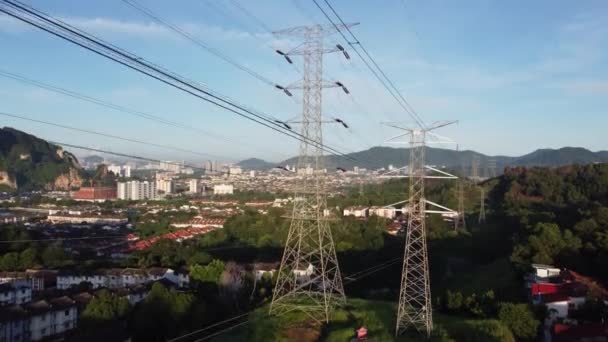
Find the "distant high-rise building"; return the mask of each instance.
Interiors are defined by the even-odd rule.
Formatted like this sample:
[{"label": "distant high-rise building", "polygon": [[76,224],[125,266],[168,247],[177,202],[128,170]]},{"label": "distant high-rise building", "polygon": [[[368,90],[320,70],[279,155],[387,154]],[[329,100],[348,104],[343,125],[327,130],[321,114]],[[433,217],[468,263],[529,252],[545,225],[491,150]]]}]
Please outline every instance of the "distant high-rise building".
[{"label": "distant high-rise building", "polygon": [[176,162],[170,161],[161,161],[159,165],[159,169],[161,170],[173,172],[178,173],[180,173],[182,169],[182,165]]},{"label": "distant high-rise building", "polygon": [[242,174],[242,168],[239,166],[231,166],[229,169],[229,174],[232,175],[238,175]]},{"label": "distant high-rise building", "polygon": [[234,189],[233,185],[221,184],[219,184],[214,186],[214,194],[216,195],[229,194],[233,194],[234,190]]},{"label": "distant high-rise building", "polygon": [[121,176],[121,166],[112,164],[107,167],[108,171],[111,172],[117,176]]},{"label": "distant high-rise building", "polygon": [[206,172],[210,172],[213,171],[213,164],[211,160],[208,160],[204,162],[204,169]]},{"label": "distant high-rise building", "polygon": [[189,187],[189,192],[191,193],[195,193],[195,194],[199,192],[198,179],[192,179],[188,181]]},{"label": "distant high-rise building", "polygon": [[127,165],[124,165],[122,169],[123,171],[123,177],[130,178],[131,176],[131,166]]},{"label": "distant high-rise building", "polygon": [[164,194],[170,194],[174,192],[175,190],[175,185],[172,179],[157,179],[156,182],[156,187],[159,192],[164,192]]},{"label": "distant high-rise building", "polygon": [[131,166],[127,165],[119,166],[121,165],[116,165],[112,164],[107,167],[108,171],[113,173],[117,176],[119,177],[123,177],[127,178],[131,177]]},{"label": "distant high-rise building", "polygon": [[252,179],[253,178],[256,176],[256,172],[253,170],[252,169],[249,173],[249,175]]},{"label": "distant high-rise building", "polygon": [[156,199],[156,186],[154,182],[144,181],[130,181],[126,182],[118,182],[117,187],[117,194],[118,199],[129,200],[137,200],[152,199]]}]

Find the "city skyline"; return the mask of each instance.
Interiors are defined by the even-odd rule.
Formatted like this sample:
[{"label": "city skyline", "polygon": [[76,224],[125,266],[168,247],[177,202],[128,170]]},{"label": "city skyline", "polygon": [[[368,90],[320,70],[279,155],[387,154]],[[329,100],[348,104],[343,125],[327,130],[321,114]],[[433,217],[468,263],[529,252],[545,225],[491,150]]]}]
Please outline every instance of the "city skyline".
[{"label": "city skyline", "polygon": [[[382,7],[338,1],[334,4],[347,21],[361,22],[353,29],[424,120],[459,119],[459,125],[444,132],[465,148],[491,155],[520,155],[542,148],[580,146],[595,151],[608,149],[602,138],[602,128],[608,124],[608,116],[604,114],[608,90],[608,55],[602,48],[608,40],[608,29],[602,24],[608,5],[600,1],[575,4],[568,2],[541,2],[519,6],[479,1],[463,6],[450,2],[391,1]],[[2,15],[0,19],[0,42],[9,48],[0,57],[0,69],[212,132],[220,139],[138,118],[0,77],[0,97],[4,112],[222,156],[233,161],[254,157],[278,163],[297,154],[297,142],[171,89]],[[301,104],[174,34],[120,1],[84,5],[75,1],[32,1],[32,5],[77,27],[204,84],[244,104],[284,120],[299,116]],[[141,1],[147,7],[243,65],[282,85],[298,80],[299,74],[271,49],[292,46],[293,42],[277,40],[230,3],[185,2],[177,9],[158,1]],[[380,122],[408,120],[406,116],[355,56],[348,62],[331,55],[326,57],[328,75],[348,85],[352,98],[338,91],[326,91],[325,116],[339,117],[350,124],[350,132],[328,125],[325,131],[326,143],[346,153],[380,145],[393,133]],[[202,160],[186,154],[98,137],[11,118],[3,118],[2,124],[51,140],[171,160]],[[298,24],[327,23],[312,3],[296,0],[289,2],[240,3],[273,31]],[[337,37],[328,42],[345,43]]]}]

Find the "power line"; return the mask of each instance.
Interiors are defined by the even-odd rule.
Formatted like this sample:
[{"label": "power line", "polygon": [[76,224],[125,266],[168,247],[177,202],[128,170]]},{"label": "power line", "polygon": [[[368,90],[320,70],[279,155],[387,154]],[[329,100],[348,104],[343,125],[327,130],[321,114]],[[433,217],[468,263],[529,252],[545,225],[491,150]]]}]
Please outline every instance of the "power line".
[{"label": "power line", "polygon": [[267,84],[276,88],[277,84],[253,70],[240,64],[218,50],[210,46],[206,43],[189,33],[175,25],[165,20],[141,4],[134,0],[122,0],[123,2],[152,19],[158,23],[188,40],[212,54],[237,68],[247,73],[253,77]]},{"label": "power line", "polygon": [[[252,12],[238,2],[238,0],[232,0],[231,3],[235,7],[254,23],[269,34],[274,34],[272,30],[264,22],[264,21],[257,16]],[[355,101],[355,100],[351,93],[348,97],[356,107],[363,111],[362,107],[359,103]],[[348,131],[353,134],[358,135],[359,139],[364,140],[366,139],[364,137],[356,133],[351,129]],[[302,72],[297,68],[296,64],[288,64],[293,67],[295,71],[301,74]],[[294,5],[302,12],[304,11],[299,5],[296,1],[293,1]],[[337,115],[340,111],[336,107],[330,104],[333,110]],[[370,143],[369,146],[364,146],[364,148],[369,148],[373,147]],[[276,50],[272,46],[265,44],[273,50]],[[377,158],[374,162],[381,164]],[[329,76],[330,79],[337,79],[330,75]],[[343,149],[345,148],[335,145],[339,148]],[[341,93],[338,93],[338,96],[341,96]],[[369,118],[371,116],[367,113]],[[310,17],[308,18],[312,21]]]},{"label": "power line", "polygon": [[80,132],[116,139],[139,144],[163,148],[181,152],[184,152],[192,154],[206,157],[217,158],[221,158],[221,157],[205,153],[202,153],[190,150],[172,146],[149,142],[128,138],[123,137],[111,134],[94,131],[65,125],[41,120],[30,118],[23,116],[4,112],[0,112],[0,115],[13,118],[47,125]]},{"label": "power line", "polygon": [[178,75],[145,61],[140,57],[114,46],[56,19],[18,1],[2,0],[2,2],[12,8],[0,8],[0,11],[49,33],[111,60],[189,94],[242,117],[255,122],[287,136],[310,144],[319,147],[324,151],[333,154],[337,154],[347,159],[354,159],[339,151],[303,136],[303,135],[284,128],[281,121],[260,113],[253,111],[233,102]]},{"label": "power line", "polygon": [[93,152],[103,153],[126,158],[137,160],[159,163],[163,162],[164,163],[182,166],[189,167],[193,169],[204,169],[201,167],[180,163],[167,161],[134,155],[116,152],[109,151],[97,148],[93,148],[79,145],[72,144],[48,140],[49,143],[56,145],[73,148],[85,150]]},{"label": "power line", "polygon": [[[355,282],[374,273],[378,272],[391,266],[402,259],[400,258],[395,258],[381,263],[382,266],[376,265],[344,277],[347,278],[352,278],[353,275],[365,273],[356,279],[347,279],[343,284],[347,284]],[[204,331],[246,316],[254,312],[256,308],[244,313],[199,329],[184,335],[179,336],[169,340],[166,342],[173,342],[181,340],[187,337],[190,337]],[[228,327],[217,332],[199,339],[194,342],[203,341],[244,325],[252,321],[249,319],[247,320]]]},{"label": "power line", "polygon": [[[425,127],[424,123],[409,103],[398,90],[394,84],[369,53],[357,37],[352,32],[348,27],[346,29],[354,41],[349,40],[344,33],[340,30],[335,22],[316,0],[312,0],[315,4],[324,15],[330,23],[336,27],[343,38],[351,47],[372,73],[380,82],[384,87],[398,103],[416,122],[421,128]],[[323,0],[342,24],[345,24],[343,20],[327,0]],[[375,70],[356,47],[358,45],[378,71]]]},{"label": "power line", "polygon": [[[35,80],[18,74],[0,69],[0,76],[15,80],[27,84],[31,85],[53,92],[65,95],[74,98],[98,105],[128,114],[133,115],[157,122],[179,128],[187,129],[202,133],[214,138],[229,141],[231,140],[208,131],[196,128],[177,122],[166,119],[162,117],[126,107],[107,101],[54,85]],[[235,140],[231,142],[237,143]]]},{"label": "power line", "polygon": [[[72,90],[29,78],[25,76],[4,70],[0,69],[0,76],[49,91],[64,95],[124,113],[169,126],[192,131],[197,133],[201,133],[211,138],[237,145],[241,147],[246,144],[242,141],[236,140],[215,134],[215,133],[175,121],[169,120],[163,117],[127,107],[81,93]],[[288,159],[283,153],[284,159]],[[277,155],[282,153],[273,152]],[[249,146],[252,143],[248,142]]]}]

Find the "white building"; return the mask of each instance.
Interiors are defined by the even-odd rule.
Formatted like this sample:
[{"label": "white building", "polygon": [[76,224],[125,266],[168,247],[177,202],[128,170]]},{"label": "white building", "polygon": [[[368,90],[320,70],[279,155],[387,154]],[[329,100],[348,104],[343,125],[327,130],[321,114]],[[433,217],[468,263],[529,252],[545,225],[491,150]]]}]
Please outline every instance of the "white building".
[{"label": "white building", "polygon": [[189,185],[189,193],[195,193],[193,194],[199,193],[198,179],[190,179],[188,183]]},{"label": "white building", "polygon": [[215,195],[232,194],[234,193],[234,186],[232,185],[223,184],[219,184],[214,186],[214,193]]},{"label": "white building", "polygon": [[77,309],[75,301],[65,296],[47,301],[42,300],[25,305],[24,308],[29,314],[29,325],[25,325],[27,330],[23,332],[29,336],[29,340],[34,341],[38,341],[51,336],[60,335],[77,327]]},{"label": "white building", "polygon": [[16,281],[18,282],[0,284],[0,306],[13,305],[18,305],[30,302],[32,299],[32,289],[27,281]]},{"label": "white building", "polygon": [[346,207],[343,211],[343,215],[345,216],[366,217],[367,217],[369,212],[369,208],[364,206],[354,206],[350,207]]},{"label": "white building", "polygon": [[127,165],[124,165],[122,169],[123,173],[123,177],[130,178],[131,176],[131,166]]},{"label": "white building", "polygon": [[256,176],[256,172],[253,170],[252,169],[249,173],[249,177],[251,178],[255,178]]},{"label": "white building", "polygon": [[239,166],[231,166],[229,169],[229,174],[232,175],[238,175],[242,174],[242,168]]},{"label": "white building", "polygon": [[120,177],[124,177],[128,178],[131,177],[131,167],[128,165],[119,166],[121,165],[109,165],[108,167],[108,171],[109,171]]},{"label": "white building", "polygon": [[154,182],[144,181],[129,181],[127,182],[118,182],[117,187],[117,195],[118,199],[129,200],[157,199],[156,190],[156,185]]},{"label": "white building", "polygon": [[374,215],[380,217],[388,218],[391,219],[395,217],[396,215],[396,209],[391,207],[385,207],[373,206],[369,208],[369,214],[370,216]]},{"label": "white building", "polygon": [[170,161],[161,161],[160,164],[159,169],[176,173],[181,173],[182,167],[183,166],[178,163]]},{"label": "white building", "polygon": [[130,268],[124,269],[112,269],[100,270],[92,274],[62,273],[58,274],[57,279],[57,289],[65,290],[85,282],[90,283],[93,289],[102,288],[116,289],[135,286],[162,279],[167,279],[174,283],[179,287],[187,287],[189,284],[189,275],[177,272],[172,269],[156,267],[157,268],[141,269]]},{"label": "white building", "polygon": [[175,185],[172,179],[157,179],[156,182],[157,191],[162,192],[165,194],[171,194],[175,192]]}]

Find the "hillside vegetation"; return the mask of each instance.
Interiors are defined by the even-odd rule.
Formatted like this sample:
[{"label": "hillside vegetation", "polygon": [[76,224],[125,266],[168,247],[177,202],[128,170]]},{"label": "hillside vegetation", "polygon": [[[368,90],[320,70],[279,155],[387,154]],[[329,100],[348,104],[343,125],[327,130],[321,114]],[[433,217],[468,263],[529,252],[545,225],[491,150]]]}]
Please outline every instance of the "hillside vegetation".
[{"label": "hillside vegetation", "polygon": [[4,185],[5,190],[16,188],[23,191],[47,189],[66,189],[69,185],[78,186],[82,181],[80,167],[75,156],[59,147],[34,136],[5,126],[0,131],[0,170],[4,175],[4,180],[0,179],[0,183]]}]

